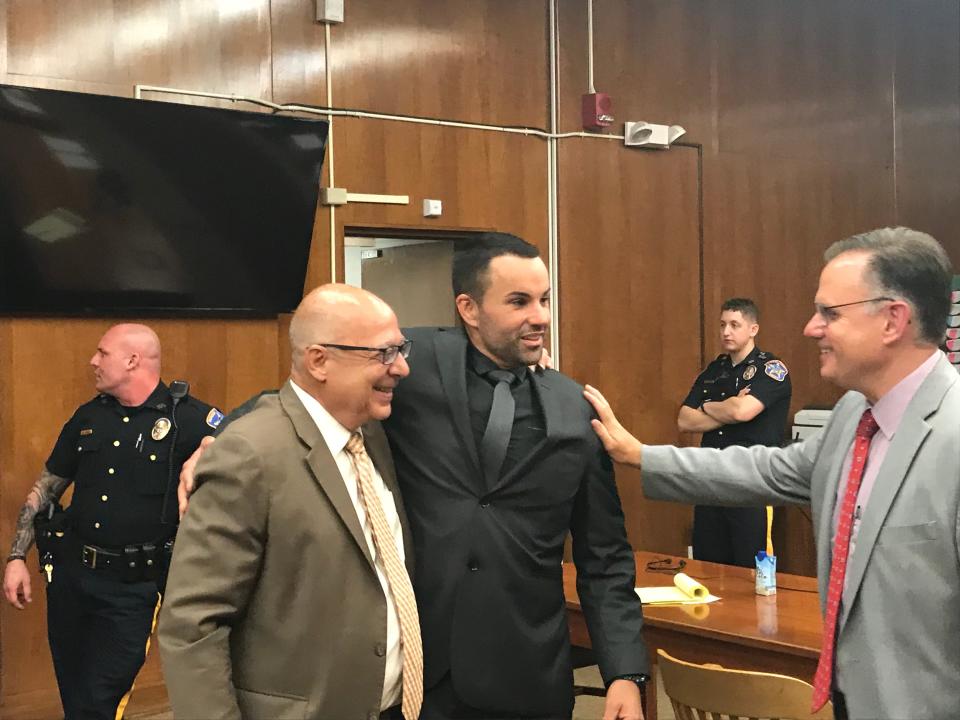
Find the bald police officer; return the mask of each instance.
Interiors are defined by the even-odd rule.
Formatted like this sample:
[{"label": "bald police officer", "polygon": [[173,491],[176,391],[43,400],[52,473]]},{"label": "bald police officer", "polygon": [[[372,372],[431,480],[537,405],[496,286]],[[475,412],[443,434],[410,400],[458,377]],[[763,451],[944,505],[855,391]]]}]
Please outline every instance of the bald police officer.
[{"label": "bald police officer", "polygon": [[[32,600],[31,579],[24,559],[37,534],[39,556],[47,585],[48,635],[66,720],[120,719],[136,675],[144,661],[178,517],[174,483],[184,460],[195,450],[203,436],[213,432],[223,415],[216,409],[186,394],[186,383],[174,382],[169,389],[160,379],[161,355],[158,335],[146,325],[120,324],[108,329],[91,360],[98,396],[81,406],[66,423],[43,470],[19,513],[15,536],[4,573],[4,595],[19,610]],[[70,507],[62,513],[57,502],[71,482],[75,486]]]},{"label": "bald police officer", "polygon": [[[759,329],[759,308],[750,298],[731,298],[722,304],[720,320],[720,337],[724,353],[719,356],[697,377],[678,414],[678,427],[683,432],[703,433],[701,447],[722,448],[734,445],[757,445],[778,446],[782,444],[792,391],[788,368],[774,354],[760,350],[754,342]],[[722,507],[697,505],[694,512],[693,553],[696,559],[748,567],[754,567],[756,553],[766,547],[766,513],[763,507]]]}]

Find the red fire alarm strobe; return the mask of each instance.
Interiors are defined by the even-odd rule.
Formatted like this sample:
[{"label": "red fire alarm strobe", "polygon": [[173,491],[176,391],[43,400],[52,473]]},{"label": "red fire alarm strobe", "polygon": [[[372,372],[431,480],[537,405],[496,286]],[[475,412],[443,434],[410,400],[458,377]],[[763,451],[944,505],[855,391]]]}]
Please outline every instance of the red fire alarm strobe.
[{"label": "red fire alarm strobe", "polygon": [[582,123],[585,130],[601,130],[611,125],[614,120],[612,109],[612,101],[607,93],[586,93],[582,97]]}]

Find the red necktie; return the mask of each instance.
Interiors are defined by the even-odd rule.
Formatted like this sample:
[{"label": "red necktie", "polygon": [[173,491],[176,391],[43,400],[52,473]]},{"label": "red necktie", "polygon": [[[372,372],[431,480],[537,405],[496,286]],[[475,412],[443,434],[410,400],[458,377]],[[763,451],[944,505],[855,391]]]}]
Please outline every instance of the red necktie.
[{"label": "red necktie", "polygon": [[871,440],[880,427],[868,408],[863,414],[857,427],[852,460],[845,490],[837,521],[837,527],[833,541],[832,558],[823,631],[822,647],[814,680],[812,712],[816,712],[824,706],[829,698],[832,684],[838,611],[843,591],[855,505],[864,472]]}]

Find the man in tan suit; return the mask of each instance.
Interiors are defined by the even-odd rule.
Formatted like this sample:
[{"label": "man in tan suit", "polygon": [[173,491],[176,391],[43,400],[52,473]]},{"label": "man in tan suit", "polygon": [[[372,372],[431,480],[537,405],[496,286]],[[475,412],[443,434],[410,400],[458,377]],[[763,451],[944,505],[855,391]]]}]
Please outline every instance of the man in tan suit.
[{"label": "man in tan suit", "polygon": [[296,311],[290,329],[293,369],[280,394],[262,398],[252,412],[233,423],[205,455],[196,470],[201,484],[179,531],[160,623],[160,644],[170,699],[176,718],[381,718],[415,720],[422,700],[422,652],[416,608],[410,584],[411,542],[387,442],[378,422],[390,415],[394,387],[410,372],[406,360],[410,346],[401,333],[394,313],[382,300],[365,291],[341,285],[325,285],[308,294]]}]

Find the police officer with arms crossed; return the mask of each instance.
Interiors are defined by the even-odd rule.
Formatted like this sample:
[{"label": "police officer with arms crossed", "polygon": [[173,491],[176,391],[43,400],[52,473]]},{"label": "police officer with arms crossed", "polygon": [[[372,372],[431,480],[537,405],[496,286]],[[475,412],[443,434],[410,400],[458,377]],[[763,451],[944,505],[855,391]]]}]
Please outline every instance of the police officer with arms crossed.
[{"label": "police officer with arms crossed", "polygon": [[[759,308],[750,298],[731,298],[722,304],[720,319],[720,338],[724,352],[708,365],[695,381],[679,412],[677,425],[682,432],[703,433],[701,446],[713,448],[760,445],[781,446],[792,393],[787,367],[771,353],[760,350],[754,342],[759,329]],[[693,555],[697,559],[753,568],[755,553],[765,547],[766,511],[761,507],[725,507],[697,505],[694,512]]]},{"label": "police officer with arms crossed", "polygon": [[[40,477],[19,513],[15,536],[4,573],[4,595],[19,610],[32,600],[31,576],[25,560],[36,534],[41,564],[47,583],[48,635],[66,720],[121,718],[135,678],[144,661],[177,523],[176,495],[170,483],[204,436],[213,432],[222,418],[220,411],[187,395],[186,383],[175,381],[169,389],[160,379],[161,357],[159,338],[150,327],[134,324],[117,324],[104,334],[91,361],[99,396],[79,407],[64,427]],[[75,483],[71,505],[64,514],[57,502],[71,483]]]}]

